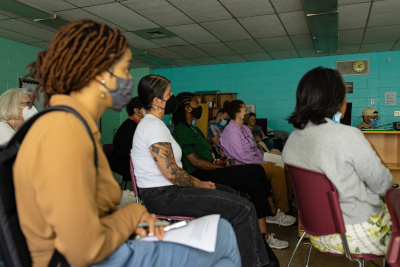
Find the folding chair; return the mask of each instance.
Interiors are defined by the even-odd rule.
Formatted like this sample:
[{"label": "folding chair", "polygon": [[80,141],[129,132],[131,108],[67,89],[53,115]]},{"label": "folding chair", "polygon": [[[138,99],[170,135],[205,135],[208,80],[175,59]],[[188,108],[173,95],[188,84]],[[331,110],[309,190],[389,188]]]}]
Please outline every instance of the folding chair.
[{"label": "folding chair", "polygon": [[392,267],[400,267],[400,189],[389,189],[386,193],[385,197],[387,206],[391,217],[392,225],[392,236],[386,252],[386,262]]},{"label": "folding chair", "polygon": [[[336,188],[324,174],[288,164],[286,164],[291,172],[295,196],[300,213],[299,220],[304,232],[297,244],[292,254],[287,266],[289,266],[299,245],[303,239],[306,233],[317,236],[336,234],[340,234],[342,240],[345,256],[349,260],[357,262],[359,266],[364,266],[364,260],[383,258],[383,255],[363,254],[351,254],[348,245],[345,226],[339,202],[338,194]],[[332,256],[343,256],[343,254],[339,254],[324,252],[326,254]],[[312,246],[311,244],[306,267],[308,264]]]},{"label": "folding chair", "polygon": [[[138,204],[143,204],[140,198],[140,196],[136,181],[136,178],[134,174],[134,169],[133,164],[131,158],[130,161],[130,171],[133,189],[135,196],[137,205]],[[157,218],[172,221],[183,221],[181,220],[187,221],[191,221],[197,219],[196,217],[180,216],[170,216],[160,215],[156,215]]]}]

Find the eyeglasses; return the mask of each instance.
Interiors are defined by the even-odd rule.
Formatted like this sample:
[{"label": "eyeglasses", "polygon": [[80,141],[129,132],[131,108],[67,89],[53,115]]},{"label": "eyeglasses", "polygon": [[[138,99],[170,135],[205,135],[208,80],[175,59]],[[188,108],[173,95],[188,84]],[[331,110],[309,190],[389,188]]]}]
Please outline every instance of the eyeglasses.
[{"label": "eyeglasses", "polygon": [[21,105],[24,105],[29,106],[31,102],[29,101],[25,102],[21,102]]},{"label": "eyeglasses", "polygon": [[379,120],[381,118],[379,117],[375,118],[371,118],[370,116],[367,117],[371,119],[375,119]]}]

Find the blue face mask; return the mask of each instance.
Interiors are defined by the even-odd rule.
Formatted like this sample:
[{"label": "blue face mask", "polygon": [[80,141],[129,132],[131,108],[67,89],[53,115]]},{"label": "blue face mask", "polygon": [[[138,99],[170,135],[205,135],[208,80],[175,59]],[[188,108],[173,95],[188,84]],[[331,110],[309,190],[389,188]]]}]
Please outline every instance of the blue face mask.
[{"label": "blue face mask", "polygon": [[222,120],[220,123],[220,124],[222,127],[226,126],[227,122],[227,120]]},{"label": "blue face mask", "polygon": [[372,119],[370,123],[371,126],[376,127],[378,124],[378,119]]},{"label": "blue face mask", "polygon": [[194,120],[192,122],[192,126],[196,126],[197,122],[198,121]]},{"label": "blue face mask", "polygon": [[336,123],[340,123],[340,121],[342,114],[339,112],[338,112],[333,116],[332,120]]}]

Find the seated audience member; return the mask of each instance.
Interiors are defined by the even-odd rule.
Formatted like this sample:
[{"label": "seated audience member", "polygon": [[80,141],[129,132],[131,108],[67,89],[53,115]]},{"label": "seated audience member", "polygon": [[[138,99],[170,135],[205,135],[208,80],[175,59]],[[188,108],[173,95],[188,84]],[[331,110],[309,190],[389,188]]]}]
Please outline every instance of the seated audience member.
[{"label": "seated audience member", "polygon": [[376,127],[378,124],[379,119],[378,115],[379,115],[377,110],[373,108],[365,108],[362,113],[362,115],[358,118],[363,118],[363,122],[359,125],[356,127],[361,130],[364,129],[377,129]]},{"label": "seated audience member", "polygon": [[212,144],[213,148],[213,151],[216,157],[221,158],[222,156],[220,153],[220,149],[218,145],[218,141],[220,136],[221,136],[223,130],[227,123],[228,119],[229,119],[227,114],[224,109],[220,109],[217,113],[214,122],[209,124],[208,126],[207,133],[207,137],[208,141]]},{"label": "seated audience member", "polygon": [[263,160],[264,156],[258,148],[256,143],[250,130],[247,126],[243,124],[245,115],[247,112],[247,106],[240,100],[232,100],[234,101],[224,103],[224,108],[230,117],[231,119],[229,123],[225,128],[219,140],[219,145],[222,149],[225,155],[235,159],[235,163],[240,166],[244,164],[256,164],[262,166],[268,179],[271,183],[272,190],[276,203],[278,209],[273,209],[274,216],[267,216],[267,223],[274,223],[286,226],[292,225],[296,221],[295,217],[284,214],[289,211],[289,198],[291,194],[291,184],[290,175],[287,175],[287,180],[285,177],[285,173],[284,169],[269,162]]},{"label": "seated audience member", "polygon": [[[248,122],[246,125],[251,131],[253,135],[253,137],[256,142],[260,142],[265,136],[264,132],[262,130],[261,126],[256,125],[256,114],[254,113],[249,113],[249,117]],[[274,141],[271,139],[266,139],[264,141],[268,149],[271,150],[274,148]]]},{"label": "seated audience member", "polygon": [[126,110],[129,116],[129,118],[124,121],[117,131],[113,141],[114,147],[114,153],[110,156],[109,161],[111,169],[115,172],[123,176],[124,180],[131,180],[130,171],[130,151],[131,151],[134,133],[138,124],[143,117],[144,110],[142,105],[140,102],[138,97],[133,97],[126,107]]},{"label": "seated audience member", "polygon": [[[183,265],[212,266],[224,263],[228,266],[241,266],[234,233],[226,221],[220,220],[218,228],[216,252],[210,253],[178,244],[166,242],[144,242],[128,240],[132,234],[147,235],[155,235],[161,240],[164,236],[163,228],[154,226],[156,219],[155,214],[149,214],[143,205],[129,204],[119,210],[115,209],[121,198],[120,187],[113,177],[107,160],[100,143],[100,133],[96,123],[107,108],[119,111],[130,101],[133,89],[133,80],[129,72],[132,56],[127,40],[116,28],[112,30],[108,26],[88,20],[80,20],[61,27],[52,40],[48,51],[38,52],[37,61],[30,64],[30,76],[39,82],[36,93],[40,90],[45,96],[45,106],[66,105],[76,110],[87,123],[94,140],[92,141],[83,123],[71,113],[59,111],[45,114],[35,122],[23,140],[13,168],[17,209],[21,228],[27,242],[33,266],[48,266],[55,249],[63,255],[68,263],[73,266],[177,266],[177,261]],[[137,228],[138,222],[145,222],[149,224],[148,232],[143,228]]]},{"label": "seated audience member", "polygon": [[22,124],[32,116],[38,112],[35,107],[31,105],[31,94],[26,89],[22,88],[16,88],[14,89],[10,89],[3,93],[0,97],[0,145],[5,143],[9,141]]},{"label": "seated audience member", "polygon": [[[347,101],[344,81],[339,72],[335,70],[318,67],[305,74],[299,82],[296,95],[296,108],[288,120],[295,128],[288,140],[283,151],[283,162],[315,171],[324,173],[337,189],[341,208],[346,229],[346,234],[351,254],[370,254],[385,255],[392,229],[390,217],[386,205],[380,199],[391,186],[393,182],[392,175],[372,146],[360,131],[350,126],[340,124],[340,119],[344,117]],[[325,252],[344,253],[340,235],[327,235],[325,236],[310,236],[311,241],[317,249]]]},{"label": "seated audience member", "polygon": [[[179,104],[177,110],[173,116],[175,127],[173,134],[174,138],[181,147],[183,155],[182,159],[183,167],[189,174],[203,181],[211,180],[217,183],[229,186],[238,190],[248,193],[256,209],[261,233],[267,233],[266,216],[271,214],[271,211],[268,198],[271,195],[269,183],[262,168],[255,165],[227,166],[227,158],[214,160],[210,151],[208,142],[199,128],[195,127],[196,123],[196,119],[200,118],[202,114],[202,108],[198,103],[198,99],[191,93],[179,93],[177,97]],[[274,239],[272,234],[266,236],[271,247],[280,249],[288,246],[287,242]]]},{"label": "seated audience member", "polygon": [[[182,150],[171,134],[168,128],[163,121],[164,115],[174,113],[179,103],[171,91],[170,81],[163,77],[155,75],[149,75],[142,78],[138,86],[138,95],[147,113],[138,126],[135,133],[131,152],[135,175],[143,203],[149,211],[162,215],[174,215],[198,217],[210,214],[219,214],[231,223],[235,231],[243,266],[267,266],[274,258],[273,252],[263,240],[257,221],[257,216],[253,204],[247,200],[231,193],[219,190],[213,190],[217,187],[210,181],[201,181],[182,169]],[[267,251],[271,252],[269,256]]]}]

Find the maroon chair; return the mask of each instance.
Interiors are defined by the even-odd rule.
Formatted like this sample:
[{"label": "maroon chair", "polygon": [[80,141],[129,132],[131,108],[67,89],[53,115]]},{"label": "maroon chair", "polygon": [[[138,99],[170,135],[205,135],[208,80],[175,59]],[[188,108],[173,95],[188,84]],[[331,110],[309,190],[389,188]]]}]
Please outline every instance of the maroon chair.
[{"label": "maroon chair", "polygon": [[393,228],[391,239],[387,249],[386,256],[386,260],[388,264],[392,267],[400,267],[400,189],[391,189],[386,192],[385,198],[387,206],[391,217],[392,225],[392,230]]},{"label": "maroon chair", "polygon": [[[132,183],[133,189],[136,199],[136,203],[138,204],[142,204],[142,203],[136,181],[136,178],[134,174],[134,169],[133,164],[131,158],[130,161],[130,170]],[[177,221],[183,221],[181,220],[187,221],[191,221],[197,219],[196,217],[178,216],[170,216],[160,215],[156,215],[157,218],[166,220]]]},{"label": "maroon chair", "polygon": [[[299,212],[299,220],[304,232],[294,250],[287,266],[289,266],[299,245],[304,237],[306,233],[314,236],[318,236],[336,234],[340,234],[342,241],[345,255],[349,260],[357,262],[359,266],[364,266],[364,260],[383,258],[385,255],[359,254],[350,254],[346,236],[346,230],[339,202],[338,192],[335,187],[323,173],[316,172],[288,164],[286,164],[291,172],[294,192]],[[331,256],[343,256],[343,254],[328,253],[324,253]],[[306,262],[308,267],[308,265],[312,245]]]}]

